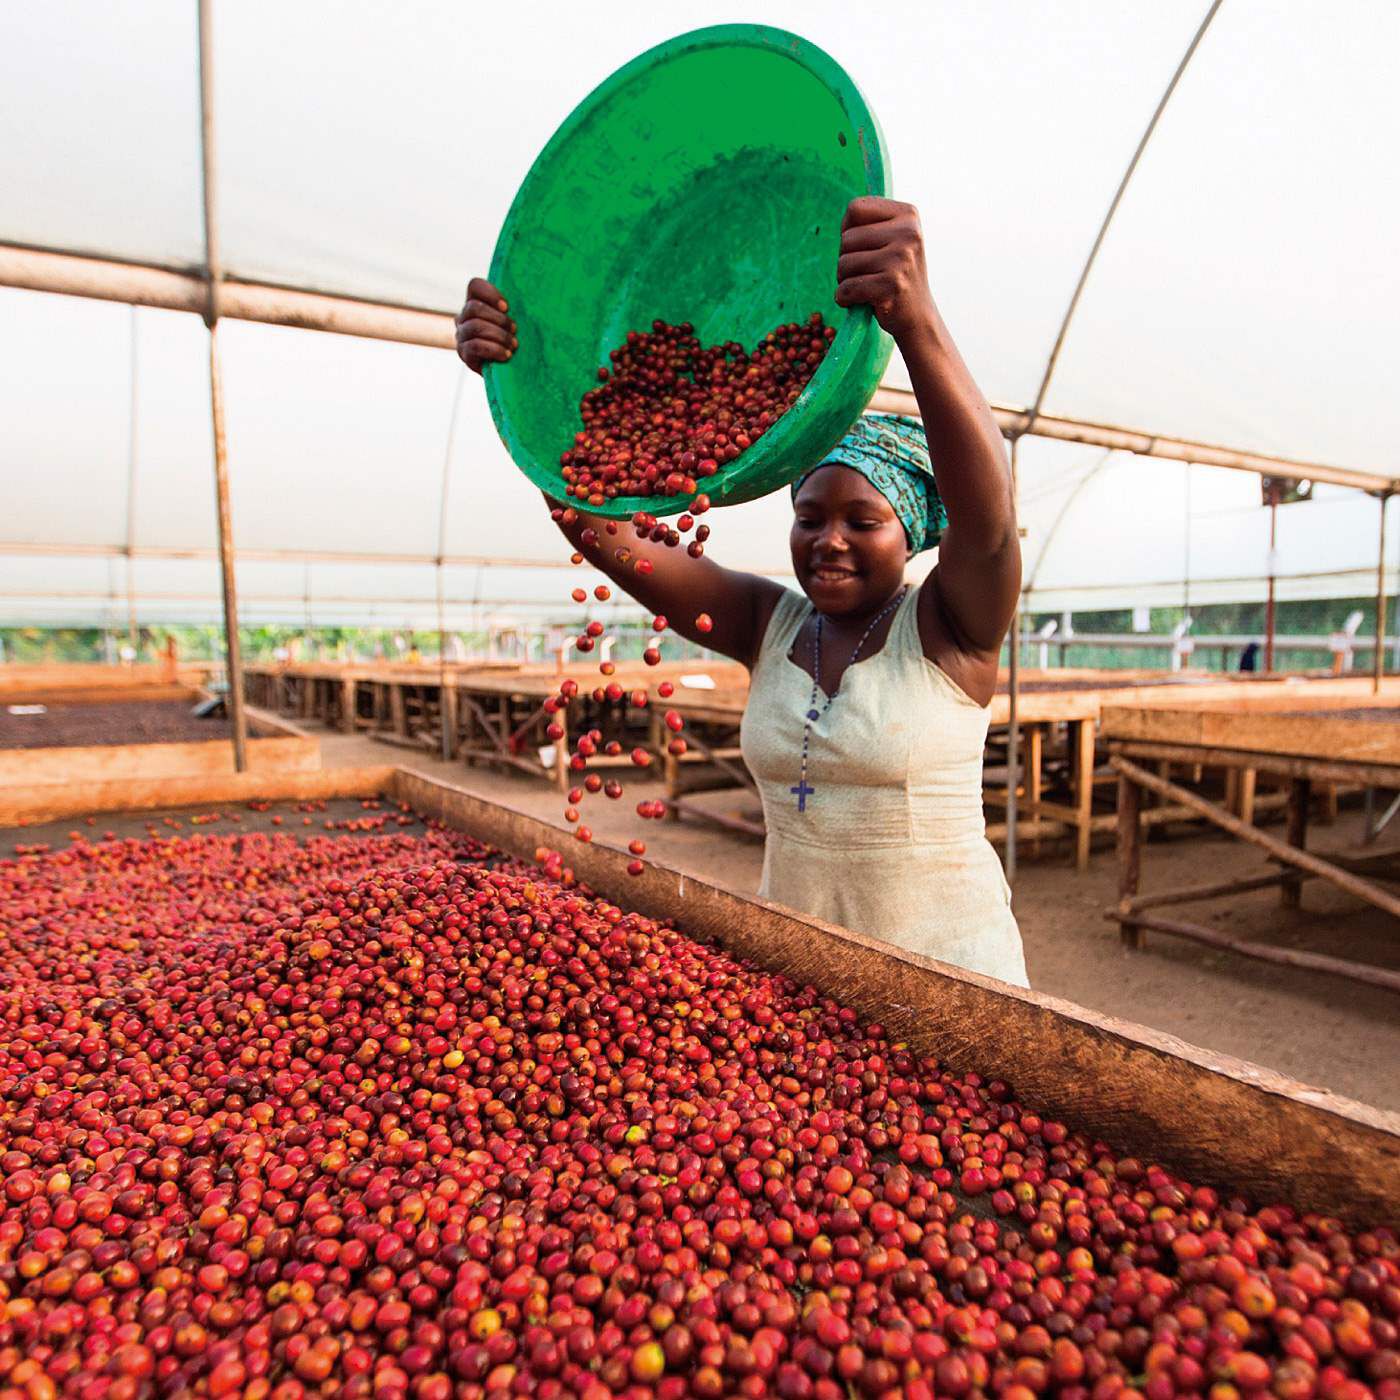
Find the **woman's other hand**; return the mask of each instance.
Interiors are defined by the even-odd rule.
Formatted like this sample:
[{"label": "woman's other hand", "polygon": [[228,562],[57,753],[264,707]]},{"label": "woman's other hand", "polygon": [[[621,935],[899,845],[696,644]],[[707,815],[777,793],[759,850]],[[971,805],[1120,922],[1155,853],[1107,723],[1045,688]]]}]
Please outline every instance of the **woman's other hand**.
[{"label": "woman's other hand", "polygon": [[835,301],[841,306],[870,305],[879,324],[897,339],[926,322],[934,310],[927,276],[924,246],[919,216],[915,206],[869,195],[852,200],[843,219]]},{"label": "woman's other hand", "polygon": [[511,358],[517,346],[516,322],[508,315],[508,302],[491,283],[482,278],[473,278],[468,284],[464,306],[455,321],[456,352],[470,370],[480,374],[486,361],[505,362]]}]

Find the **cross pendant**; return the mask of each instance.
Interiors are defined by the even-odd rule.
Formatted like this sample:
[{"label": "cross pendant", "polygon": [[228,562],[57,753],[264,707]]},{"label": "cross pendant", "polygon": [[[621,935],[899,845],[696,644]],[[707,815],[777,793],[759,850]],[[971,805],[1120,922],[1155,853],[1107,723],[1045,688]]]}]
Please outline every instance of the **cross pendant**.
[{"label": "cross pendant", "polygon": [[798,809],[800,813],[805,811],[806,798],[816,790],[807,783],[804,775],[798,784],[790,788],[790,792],[798,797]]}]

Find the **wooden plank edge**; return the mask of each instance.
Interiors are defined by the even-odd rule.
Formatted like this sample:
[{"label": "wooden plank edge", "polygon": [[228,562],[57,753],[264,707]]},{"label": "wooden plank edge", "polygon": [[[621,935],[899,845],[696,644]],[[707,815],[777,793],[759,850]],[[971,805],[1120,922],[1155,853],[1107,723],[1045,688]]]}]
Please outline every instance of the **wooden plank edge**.
[{"label": "wooden plank edge", "polygon": [[[718,943],[732,953],[838,998],[916,1049],[957,1069],[1009,1080],[1020,1098],[1084,1131],[1171,1166],[1194,1180],[1370,1225],[1393,1220],[1400,1197],[1400,1116],[1291,1080],[1277,1072],[1188,1044],[1170,1035],[942,964],[653,862],[635,879],[626,874],[627,855],[595,841],[566,853],[579,878],[608,897]],[[389,795],[528,860],[541,845],[559,847],[563,832],[512,808],[489,802],[413,770],[399,769],[392,776]]]},{"label": "wooden plank edge", "polygon": [[[1110,755],[1136,759],[1159,760],[1193,765],[1252,768],[1261,774],[1294,778],[1298,777],[1356,787],[1374,786],[1393,790],[1400,787],[1400,765],[1387,765],[1348,760],[1339,761],[1191,744],[1115,738],[1110,741]],[[1256,797],[1256,807],[1266,798]]]},{"label": "wooden plank edge", "polygon": [[1237,956],[1340,977],[1389,992],[1400,992],[1400,972],[1374,965],[1307,951],[1284,948],[1231,936],[1209,926],[1190,921],[1141,912],[1133,907],[1105,910],[1105,918],[1122,923],[1127,922],[1138,928],[1181,937]]},{"label": "wooden plank edge", "polygon": [[[13,800],[22,792],[86,782],[148,781],[163,778],[188,778],[234,772],[231,743],[226,739],[141,744],[52,746],[0,751],[0,780]],[[320,767],[320,744],[315,738],[286,736],[248,739],[250,772],[314,771]]]},{"label": "wooden plank edge", "polygon": [[30,796],[26,805],[19,804],[14,793],[0,791],[0,827],[12,827],[73,816],[258,800],[293,800],[371,797],[387,791],[394,769],[388,765],[368,767],[279,772],[250,772],[148,780],[115,780],[52,786]]}]

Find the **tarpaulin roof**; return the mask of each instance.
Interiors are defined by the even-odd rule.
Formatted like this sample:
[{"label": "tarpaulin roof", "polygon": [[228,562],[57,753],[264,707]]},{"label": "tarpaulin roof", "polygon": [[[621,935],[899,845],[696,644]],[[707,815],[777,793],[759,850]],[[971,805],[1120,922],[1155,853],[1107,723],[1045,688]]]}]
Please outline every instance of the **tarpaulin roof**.
[{"label": "tarpaulin roof", "polygon": [[[1400,137],[1392,68],[1400,43],[1400,8],[1384,0],[1335,5],[1224,0],[1190,59],[1108,227],[1041,406],[1042,412],[1396,476],[1393,326],[1400,324],[1400,184],[1385,174]],[[443,311],[456,309],[467,276],[484,270],[514,189],[554,127],[599,79],[653,42],[732,15],[707,3],[486,6],[423,0],[402,4],[221,2],[214,6],[219,232],[227,277]],[[1125,6],[1097,0],[850,4],[757,0],[744,17],[792,29],[828,49],[859,81],[886,131],[897,194],[921,207],[934,294],[989,399],[1016,408],[1035,403],[1070,300],[1120,182],[1207,9],[1203,0]],[[244,620],[434,622],[440,581],[450,626],[484,605],[527,611],[562,600],[570,584],[558,535],[495,437],[480,387],[442,350],[230,321],[221,328],[234,528]],[[124,619],[128,590],[143,621],[219,615],[205,327],[195,315],[6,289],[0,292],[0,622]],[[186,271],[204,265],[196,4],[99,6],[62,0],[13,12],[0,58],[0,242]],[[1267,526],[1255,477],[1029,438],[1018,447],[1030,605],[1052,609],[1180,600],[1258,598],[1269,562]],[[1276,565],[1286,596],[1341,596],[1373,587],[1377,503],[1322,487],[1313,502],[1281,509]],[[779,573],[786,565],[786,502],[779,496],[716,518],[716,558]]]}]

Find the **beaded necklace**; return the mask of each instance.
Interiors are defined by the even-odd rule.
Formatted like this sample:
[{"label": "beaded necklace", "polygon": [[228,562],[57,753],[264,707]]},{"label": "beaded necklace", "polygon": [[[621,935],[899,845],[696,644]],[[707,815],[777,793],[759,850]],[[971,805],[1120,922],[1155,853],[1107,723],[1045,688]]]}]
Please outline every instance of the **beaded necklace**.
[{"label": "beaded necklace", "polygon": [[[804,725],[799,784],[789,789],[797,798],[798,811],[805,814],[806,800],[816,789],[807,783],[809,748],[812,727],[829,709],[840,690],[839,680],[836,692],[827,696],[821,708],[817,708],[821,669],[821,643],[823,615],[818,611],[814,631],[813,654],[813,685]],[[908,589],[906,584],[872,620],[858,641],[842,675],[856,662],[867,640],[883,619],[902,602]]]}]

